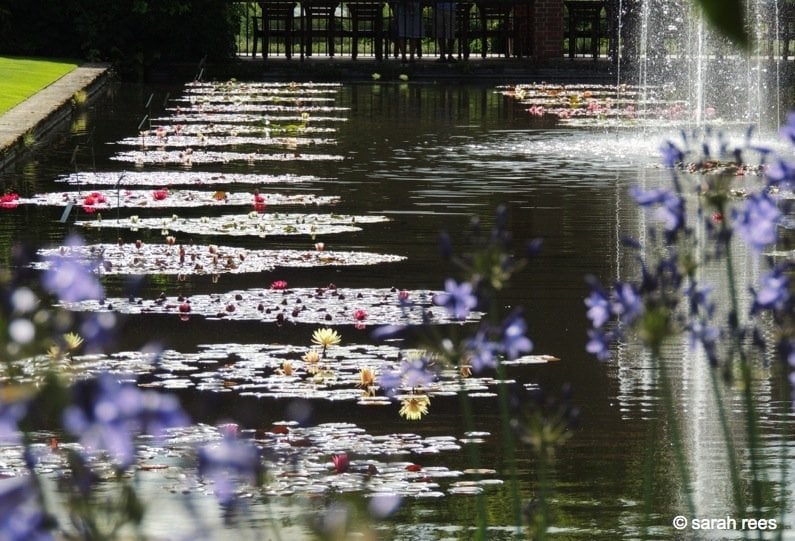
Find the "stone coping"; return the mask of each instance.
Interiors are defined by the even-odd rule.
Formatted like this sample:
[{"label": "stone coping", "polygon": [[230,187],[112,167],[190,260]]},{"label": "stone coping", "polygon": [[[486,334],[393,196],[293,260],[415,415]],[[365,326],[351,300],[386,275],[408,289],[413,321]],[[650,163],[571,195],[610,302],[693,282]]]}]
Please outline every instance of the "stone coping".
[{"label": "stone coping", "polygon": [[77,104],[73,98],[79,91],[84,91],[86,100],[101,87],[110,68],[109,64],[84,64],[71,71],[7,112],[0,117],[0,172],[26,150],[26,136],[31,135],[33,141],[38,141],[68,116]]}]

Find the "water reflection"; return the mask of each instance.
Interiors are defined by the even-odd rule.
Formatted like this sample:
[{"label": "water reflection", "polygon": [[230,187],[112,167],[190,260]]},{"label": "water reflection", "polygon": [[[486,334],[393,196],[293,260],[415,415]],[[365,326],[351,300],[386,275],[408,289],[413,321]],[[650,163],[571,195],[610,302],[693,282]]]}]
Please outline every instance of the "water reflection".
[{"label": "water reflection", "polygon": [[[656,460],[651,537],[671,539],[670,518],[683,511],[665,420],[661,412],[659,370],[636,345],[619,345],[612,363],[602,366],[585,353],[584,276],[590,272],[606,283],[638,275],[637,261],[620,248],[624,235],[644,240],[646,220],[626,194],[630,184],[651,188],[668,181],[656,164],[657,147],[668,134],[635,135],[558,128],[531,116],[491,87],[471,85],[361,84],[343,86],[335,102],[346,121],[334,120],[337,161],[275,164],[251,163],[192,165],[192,171],[271,175],[290,174],[305,176],[300,189],[318,195],[341,196],[340,212],[388,215],[393,221],[379,228],[365,228],[360,234],[330,236],[325,245],[334,250],[374,250],[408,257],[399,267],[290,270],[290,284],[308,287],[331,281],[349,287],[438,288],[451,268],[440,262],[436,246],[438,230],[450,231],[457,249],[471,216],[478,213],[488,228],[495,205],[508,201],[517,247],[524,239],[544,238],[544,251],[501,298],[506,308],[523,305],[537,352],[562,358],[560,364],[522,368],[518,378],[555,387],[570,381],[585,417],[583,427],[560,452],[554,474],[555,539],[611,539],[639,537],[643,527],[644,478],[650,455]],[[180,89],[118,85],[90,110],[87,121],[77,123],[74,132],[1,176],[5,187],[25,195],[64,188],[54,180],[79,170],[118,171],[126,166],[110,159],[119,148],[104,144],[135,135],[147,96],[179,95]],[[723,516],[731,507],[731,488],[725,475],[726,461],[706,360],[683,340],[666,352],[683,423],[697,506],[708,516]],[[131,316],[118,348],[135,349],[152,340],[178,351],[195,351],[200,342],[290,343],[302,330],[192,320],[190,328],[177,322]],[[436,502],[412,501],[382,526],[388,538],[469,537],[476,515],[474,499],[461,495]],[[795,455],[785,430],[792,420],[788,401],[772,383],[773,373],[755,391],[764,413],[765,466],[776,492],[788,484],[777,479],[778,451]],[[10,243],[18,239],[39,243],[58,243],[73,226],[58,223],[59,209],[33,207],[1,214],[0,243],[7,267]],[[193,390],[182,395],[198,420],[211,423],[230,416],[257,427],[282,418],[286,407],[278,402],[207,397]],[[356,422],[371,432],[415,430],[427,436],[461,432],[456,401],[439,399],[427,423],[412,426],[387,413],[364,416]],[[500,487],[488,490],[492,539],[511,538],[510,495]],[[244,519],[241,531],[261,524],[263,516],[286,519],[303,513],[256,501],[254,515]],[[535,464],[527,449],[519,449],[521,489],[528,496],[535,490]],[[478,400],[477,428],[486,430],[499,425],[492,401]],[[355,413],[342,405],[314,409],[314,422],[335,421]],[[251,274],[235,279],[234,289],[261,287],[281,276]],[[178,289],[171,279],[142,281],[140,296]],[[191,293],[224,291],[230,284],[194,283],[178,286]],[[484,450],[483,462],[501,468],[505,456],[497,446]],[[305,248],[306,240],[278,239],[273,248]],[[741,281],[759,274],[749,257],[742,266]],[[234,246],[262,248],[260,239],[239,238]],[[737,395],[723,396],[729,413],[738,407]],[[111,295],[124,294],[122,281],[109,281]],[[117,232],[97,233],[97,242],[115,241]],[[721,283],[720,269],[707,268],[707,277]],[[742,423],[732,416],[730,430],[741,434]],[[169,168],[144,164],[140,174]],[[138,232],[146,243],[158,238],[156,233]],[[156,522],[152,533],[162,534],[163,523]],[[466,460],[459,457],[455,467],[466,467]]]}]

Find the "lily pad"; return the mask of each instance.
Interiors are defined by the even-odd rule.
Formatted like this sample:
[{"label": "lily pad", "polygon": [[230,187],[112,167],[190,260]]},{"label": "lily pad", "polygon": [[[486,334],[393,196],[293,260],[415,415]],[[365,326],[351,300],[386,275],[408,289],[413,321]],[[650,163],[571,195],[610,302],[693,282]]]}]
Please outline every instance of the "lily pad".
[{"label": "lily pad", "polygon": [[306,153],[296,151],[284,153],[267,153],[251,152],[247,153],[198,150],[190,148],[180,151],[166,151],[156,150],[120,152],[111,157],[111,160],[135,163],[139,164],[179,164],[183,165],[202,164],[213,164],[235,162],[245,162],[252,163],[266,161],[336,161],[344,159],[342,155]]},{"label": "lily pad", "polygon": [[[359,406],[390,406],[413,391],[419,391],[430,397],[453,397],[463,391],[473,398],[486,396],[482,389],[495,388],[499,381],[489,376],[460,377],[456,369],[439,370],[433,380],[421,386],[407,381],[389,392],[379,386],[378,379],[384,374],[401,372],[401,361],[413,353],[386,345],[341,345],[330,347],[324,357],[319,354],[320,349],[298,346],[232,343],[203,345],[198,353],[188,353],[169,350],[158,352],[127,351],[106,355],[77,355],[62,366],[64,374],[76,378],[103,372],[146,378],[145,387],[168,389],[194,389],[207,392],[232,393],[240,396],[356,402]],[[17,361],[14,366],[20,376],[16,379],[21,383],[39,383],[50,362],[46,356]],[[363,384],[361,374],[363,368],[372,371],[374,382]],[[444,450],[451,441],[437,436],[436,447]],[[308,361],[310,351],[318,353],[316,361]],[[482,442],[486,436],[482,433],[477,439]]]},{"label": "lily pad", "polygon": [[259,136],[245,136],[228,134],[217,136],[203,134],[191,135],[148,135],[144,134],[137,137],[130,137],[117,141],[117,145],[138,146],[145,148],[156,148],[160,149],[173,148],[235,146],[243,145],[258,146],[283,147],[290,149],[301,147],[337,144],[334,139],[319,138],[271,136],[269,131]]},{"label": "lily pad", "polygon": [[[170,314],[183,317],[187,315],[203,316],[212,319],[251,320],[280,325],[291,323],[306,323],[330,325],[370,325],[438,323],[463,323],[452,319],[444,308],[432,304],[432,297],[440,292],[432,291],[399,291],[395,288],[378,289],[364,288],[338,288],[332,284],[326,287],[278,289],[248,289],[208,295],[194,295],[187,298],[169,296],[164,293],[154,299],[132,298],[113,298],[61,304],[67,309],[76,311],[113,312],[128,314]],[[471,312],[465,322],[478,321],[483,314],[476,312]],[[412,304],[404,302],[408,297]]]},{"label": "lily pad", "polygon": [[120,190],[56,192],[37,194],[29,198],[19,198],[16,203],[23,204],[62,206],[69,204],[81,205],[87,212],[119,207],[126,208],[180,208],[210,206],[241,206],[264,207],[293,205],[316,206],[339,203],[339,196],[319,196],[312,194],[294,194],[239,192],[183,190],[175,189],[145,190],[134,190],[124,189]]},{"label": "lily pad", "polygon": [[319,177],[289,174],[273,175],[228,173],[192,171],[153,171],[149,172],[135,171],[122,171],[118,172],[84,172],[74,173],[56,178],[55,182],[63,182],[73,185],[109,185],[125,187],[132,186],[176,186],[189,185],[193,186],[239,184],[252,184],[256,185],[284,183],[288,184],[301,183],[319,180]]},{"label": "lily pad", "polygon": [[76,225],[94,229],[109,228],[125,228],[135,231],[139,229],[160,229],[164,236],[174,231],[200,235],[244,236],[249,235],[264,237],[269,236],[294,235],[317,235],[359,231],[359,225],[385,222],[389,221],[388,217],[376,215],[307,214],[259,212],[253,211],[248,214],[236,215],[226,215],[218,217],[182,218],[175,215],[169,218],[140,218],[136,216],[120,219],[102,219],[77,221]]},{"label": "lily pad", "polygon": [[61,257],[76,257],[101,270],[101,274],[162,274],[177,275],[184,278],[193,275],[215,275],[223,273],[253,273],[273,270],[278,267],[296,268],[369,265],[402,261],[405,257],[394,255],[365,252],[302,250],[251,250],[222,246],[179,245],[175,243],[170,244],[99,244],[41,249],[37,252],[45,260],[35,265],[36,268],[50,268],[57,264],[57,259]]},{"label": "lily pad", "polygon": [[247,123],[265,125],[269,123],[299,123],[306,125],[311,119],[311,123],[346,122],[348,118],[330,115],[321,115],[316,111],[309,117],[298,113],[292,114],[260,114],[237,112],[175,112],[169,116],[152,118],[152,121],[158,123],[187,123],[196,122],[222,124],[235,123]]}]

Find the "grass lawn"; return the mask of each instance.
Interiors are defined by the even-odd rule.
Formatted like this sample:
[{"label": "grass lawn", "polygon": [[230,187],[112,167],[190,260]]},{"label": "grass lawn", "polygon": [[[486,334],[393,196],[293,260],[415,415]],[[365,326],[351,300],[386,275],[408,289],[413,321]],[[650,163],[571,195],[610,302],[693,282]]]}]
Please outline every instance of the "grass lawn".
[{"label": "grass lawn", "polygon": [[0,114],[4,113],[24,100],[77,67],[77,64],[64,60],[49,60],[19,57],[6,57],[0,56]]}]

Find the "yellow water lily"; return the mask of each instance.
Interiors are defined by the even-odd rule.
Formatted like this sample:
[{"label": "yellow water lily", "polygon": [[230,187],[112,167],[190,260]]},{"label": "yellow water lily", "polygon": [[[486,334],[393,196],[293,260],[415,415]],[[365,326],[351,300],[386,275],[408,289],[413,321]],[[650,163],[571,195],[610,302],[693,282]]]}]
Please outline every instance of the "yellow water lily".
[{"label": "yellow water lily", "polygon": [[76,349],[80,347],[84,343],[84,339],[78,334],[74,332],[70,332],[63,335],[64,342],[67,349],[71,351]]},{"label": "yellow water lily", "polygon": [[312,336],[312,343],[316,345],[322,346],[324,350],[330,346],[339,344],[341,340],[341,336],[334,329],[328,328],[322,328],[315,331]]},{"label": "yellow water lily", "polygon": [[428,414],[428,409],[431,401],[427,395],[410,395],[402,399],[399,414],[409,420],[420,420],[423,416]]}]

